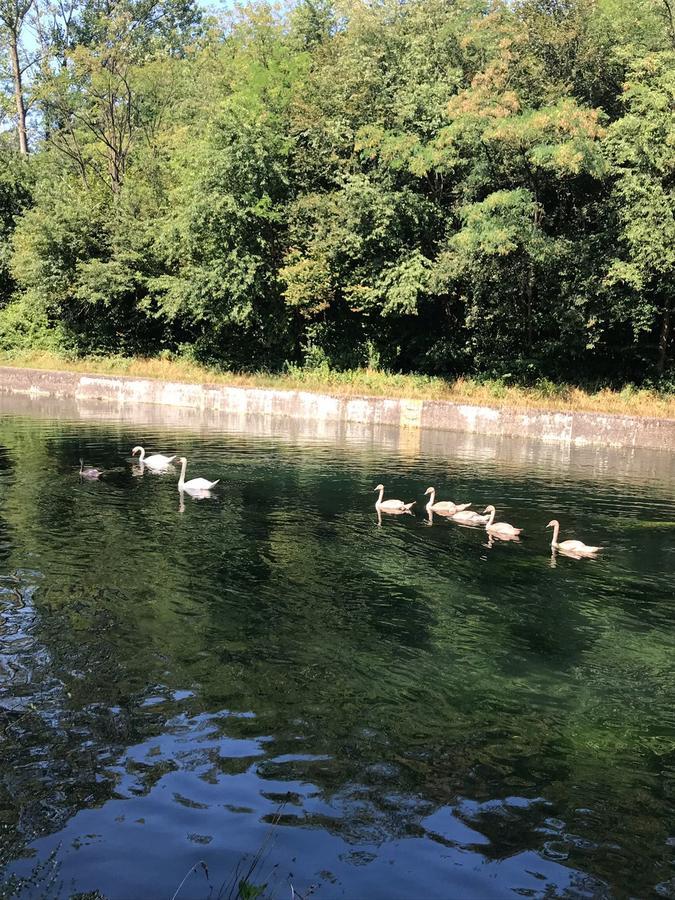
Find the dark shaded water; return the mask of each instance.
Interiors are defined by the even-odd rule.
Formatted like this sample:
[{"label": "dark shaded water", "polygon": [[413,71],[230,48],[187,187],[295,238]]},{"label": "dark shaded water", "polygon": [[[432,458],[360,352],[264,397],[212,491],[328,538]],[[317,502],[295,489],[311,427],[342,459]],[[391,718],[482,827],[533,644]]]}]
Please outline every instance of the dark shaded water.
[{"label": "dark shaded water", "polygon": [[[675,897],[675,701],[673,459],[669,455],[566,451],[541,446],[436,435],[421,446],[402,445],[396,436],[323,443],[298,433],[265,436],[11,416],[5,399],[0,429],[0,848],[9,896],[12,876],[33,878],[22,895],[62,896],[98,889],[108,898],[171,898],[192,865],[207,863],[185,880],[178,898],[215,897],[247,855],[264,850],[252,880],[273,896],[308,895],[324,898],[448,898],[600,896]],[[526,529],[522,543],[487,546],[483,532],[411,516],[388,518],[378,528],[371,489],[383,480],[389,495],[413,499],[434,483],[443,497],[497,505],[500,516]],[[179,502],[175,476],[135,475],[126,459],[139,441],[153,450],[185,452],[191,463],[187,475],[223,479],[213,500]],[[552,561],[544,525],[556,514],[564,534],[609,546],[602,559]],[[75,467],[80,454],[88,464],[121,469],[104,482],[79,483]]]}]

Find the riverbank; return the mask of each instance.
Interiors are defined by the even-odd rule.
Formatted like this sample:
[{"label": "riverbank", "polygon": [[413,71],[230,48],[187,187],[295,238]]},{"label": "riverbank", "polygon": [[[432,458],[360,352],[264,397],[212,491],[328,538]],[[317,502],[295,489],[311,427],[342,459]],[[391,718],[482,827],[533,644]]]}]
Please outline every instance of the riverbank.
[{"label": "riverbank", "polygon": [[607,446],[675,450],[675,417],[630,416],[607,413],[501,406],[411,396],[389,397],[316,392],[308,389],[292,389],[290,378],[271,379],[274,384],[284,384],[284,389],[247,384],[244,376],[222,382],[202,383],[125,375],[112,375],[89,372],[6,366],[0,368],[0,392],[40,397],[65,397],[85,402],[104,401],[121,409],[128,404],[148,404],[198,410],[238,416],[244,429],[249,417],[276,416],[330,423],[355,423],[369,427],[382,426],[406,429],[429,429],[526,438],[576,446],[594,444]]},{"label": "riverbank", "polygon": [[0,356],[0,366],[138,378],[195,384],[214,384],[234,387],[302,391],[345,397],[373,397],[402,399],[437,400],[499,408],[545,410],[549,412],[592,412],[652,418],[675,418],[675,394],[637,388],[630,385],[619,391],[604,389],[591,392],[574,386],[542,380],[534,387],[510,385],[507,379],[480,380],[468,378],[447,379],[421,375],[405,375],[366,369],[347,371],[293,368],[283,374],[261,373],[242,374],[222,371],[182,359],[114,357],[95,357],[68,359],[49,353],[42,353]]}]

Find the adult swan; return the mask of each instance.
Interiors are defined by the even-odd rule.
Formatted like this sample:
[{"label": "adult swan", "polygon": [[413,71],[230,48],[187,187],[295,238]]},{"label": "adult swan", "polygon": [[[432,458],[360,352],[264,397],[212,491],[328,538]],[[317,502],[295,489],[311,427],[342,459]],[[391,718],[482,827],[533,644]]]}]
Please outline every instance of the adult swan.
[{"label": "adult swan", "polygon": [[379,492],[379,496],[375,503],[375,507],[378,512],[393,513],[403,513],[410,512],[416,501],[406,503],[397,499],[393,499],[383,500],[384,488],[384,484],[379,484],[373,491]]},{"label": "adult swan", "polygon": [[597,546],[589,546],[578,540],[570,539],[559,543],[558,540],[560,526],[558,520],[551,520],[546,527],[548,528],[553,527],[553,535],[551,545],[552,549],[560,551],[565,554],[576,557],[589,556],[593,556],[603,549]]},{"label": "adult swan", "polygon": [[181,457],[179,461],[181,465],[181,471],[178,483],[178,490],[199,495],[209,491],[219,483],[219,479],[215,481],[209,481],[203,478],[195,478],[185,482],[185,477],[187,462],[186,457]]},{"label": "adult swan", "polygon": [[429,487],[425,492],[425,496],[430,495],[426,508],[428,513],[436,513],[440,515],[453,516],[457,513],[468,509],[472,503],[467,503],[457,504],[451,501],[443,501],[435,502],[435,495],[436,492],[434,487]]},{"label": "adult swan", "polygon": [[148,456],[146,456],[144,448],[141,446],[135,446],[131,452],[133,457],[138,453],[140,454],[139,459],[141,466],[145,465],[152,469],[158,469],[168,467],[176,457],[174,456],[169,457],[162,454],[155,454]]},{"label": "adult swan", "polygon": [[523,528],[517,528],[505,522],[494,522],[496,511],[494,505],[489,505],[484,509],[484,514],[489,514],[489,518],[485,526],[485,528],[489,535],[505,540],[513,540],[517,539]]}]

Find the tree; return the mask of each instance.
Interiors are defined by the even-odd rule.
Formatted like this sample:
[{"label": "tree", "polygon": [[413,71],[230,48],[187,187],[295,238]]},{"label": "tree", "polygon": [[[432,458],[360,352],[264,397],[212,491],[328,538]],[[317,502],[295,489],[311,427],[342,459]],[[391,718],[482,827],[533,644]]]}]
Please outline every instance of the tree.
[{"label": "tree", "polygon": [[19,148],[22,155],[27,156],[29,151],[26,120],[27,116],[23,80],[25,72],[32,63],[22,60],[21,47],[21,37],[26,18],[33,4],[33,0],[0,0],[0,24],[4,30],[10,59],[16,111]]},{"label": "tree", "polygon": [[629,321],[636,339],[643,334],[655,337],[655,362],[657,374],[662,375],[668,363],[672,338],[672,320],[675,295],[675,119],[675,52],[664,51],[631,61],[622,97],[625,114],[610,126],[607,144],[607,155],[612,164],[615,181],[611,202],[619,227],[619,243],[607,269],[606,282],[614,301],[613,315],[620,321]]}]

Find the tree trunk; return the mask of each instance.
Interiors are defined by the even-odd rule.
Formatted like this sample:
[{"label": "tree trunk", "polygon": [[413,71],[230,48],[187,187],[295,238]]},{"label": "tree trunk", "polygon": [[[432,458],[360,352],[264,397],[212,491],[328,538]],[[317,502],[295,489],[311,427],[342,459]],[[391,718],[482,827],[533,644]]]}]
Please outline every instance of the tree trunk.
[{"label": "tree trunk", "polygon": [[533,303],[535,283],[535,277],[534,266],[531,259],[528,262],[527,270],[523,276],[525,282],[524,289],[526,304],[526,340],[528,353],[531,353],[533,346]]},{"label": "tree trunk", "polygon": [[14,31],[10,31],[9,38],[9,47],[12,66],[12,70],[14,85],[14,89],[17,112],[19,143],[20,151],[22,155],[28,155],[28,148],[26,124],[26,112],[23,94],[22,75],[18,51],[18,34]]},{"label": "tree trunk", "polygon": [[658,347],[657,370],[659,375],[663,374],[668,358],[668,349],[671,326],[671,301],[668,299],[664,313],[659,338]]}]

